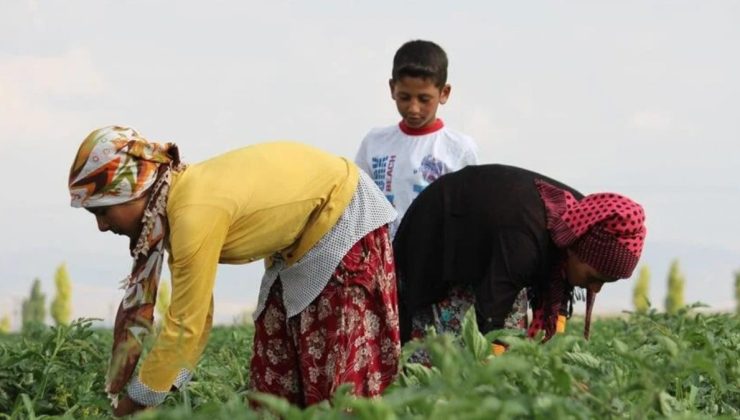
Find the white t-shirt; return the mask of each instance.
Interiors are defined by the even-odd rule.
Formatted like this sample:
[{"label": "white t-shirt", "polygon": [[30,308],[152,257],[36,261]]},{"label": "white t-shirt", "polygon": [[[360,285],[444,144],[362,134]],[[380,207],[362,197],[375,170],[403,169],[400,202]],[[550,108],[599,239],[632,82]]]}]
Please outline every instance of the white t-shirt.
[{"label": "white t-shirt", "polygon": [[398,213],[398,217],[390,226],[391,237],[394,237],[403,216],[413,200],[429,184],[444,174],[456,171],[468,165],[478,165],[477,146],[471,137],[445,127],[443,121],[439,119],[432,126],[422,130],[409,128],[403,123],[388,127],[372,129],[365,137],[360,146],[355,159],[356,164],[372,178]]}]

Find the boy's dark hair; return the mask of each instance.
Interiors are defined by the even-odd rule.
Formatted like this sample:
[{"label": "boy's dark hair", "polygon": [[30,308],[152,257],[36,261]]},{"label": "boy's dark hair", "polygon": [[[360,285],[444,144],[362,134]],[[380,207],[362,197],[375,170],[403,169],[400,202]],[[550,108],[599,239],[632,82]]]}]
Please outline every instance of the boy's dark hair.
[{"label": "boy's dark hair", "polygon": [[417,77],[429,79],[433,82],[435,86],[441,89],[445,86],[447,79],[447,74],[448,60],[445,51],[438,45],[430,41],[420,40],[412,40],[402,45],[396,52],[393,60],[392,79],[394,82],[405,76],[410,77]]}]

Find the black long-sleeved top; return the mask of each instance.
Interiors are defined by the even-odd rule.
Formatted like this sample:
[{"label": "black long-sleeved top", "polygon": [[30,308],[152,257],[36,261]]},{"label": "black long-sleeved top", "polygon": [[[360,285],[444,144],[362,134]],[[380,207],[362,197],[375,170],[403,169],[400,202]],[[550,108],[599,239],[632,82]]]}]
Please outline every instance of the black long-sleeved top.
[{"label": "black long-sleeved top", "polygon": [[394,240],[394,248],[399,285],[399,305],[402,341],[408,341],[410,335],[411,317],[417,310],[442,300],[453,286],[471,286],[476,298],[475,305],[479,328],[483,333],[502,327],[521,288],[532,287],[536,290],[544,281],[549,281],[553,264],[565,254],[556,248],[546,227],[546,211],[534,181],[539,179],[571,192],[579,201],[583,196],[578,191],[545,176],[520,168],[502,165],[482,165],[467,167],[439,178],[424,190],[411,205],[402,221]]}]

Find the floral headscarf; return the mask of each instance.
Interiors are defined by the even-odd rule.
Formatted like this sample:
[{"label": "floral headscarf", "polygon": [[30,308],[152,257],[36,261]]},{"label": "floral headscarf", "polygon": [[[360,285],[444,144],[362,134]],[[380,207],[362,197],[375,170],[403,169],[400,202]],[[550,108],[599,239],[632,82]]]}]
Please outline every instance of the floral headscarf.
[{"label": "floral headscarf", "polygon": [[116,404],[117,394],[121,392],[133,373],[141,353],[141,342],[145,334],[150,331],[159,280],[162,267],[167,230],[166,202],[169,189],[171,171],[182,170],[177,146],[171,143],[160,144],[147,141],[131,128],[112,126],[93,131],[83,142],[78,151],[70,171],[69,185],[72,206],[89,208],[121,204],[149,194],[142,221],[142,231],[137,241],[132,243],[131,254],[134,260],[131,274],[121,282],[125,293],[116,315],[112,355],[107,375],[106,389]]},{"label": "floral headscarf", "polygon": [[[541,329],[545,330],[545,339],[549,339],[556,330],[557,316],[562,315],[569,315],[572,310],[573,290],[564,273],[564,263],[565,249],[570,249],[583,261],[605,276],[621,279],[630,277],[639,260],[646,234],[644,210],[639,204],[626,197],[612,193],[600,193],[588,195],[579,201],[569,192],[542,181],[538,180],[536,184],[547,213],[547,227],[553,241],[563,254],[553,266],[550,283],[535,297],[533,307],[534,316],[528,332],[532,337]],[[591,316],[596,294],[587,290],[586,303],[586,315],[584,337],[589,338]]]}]

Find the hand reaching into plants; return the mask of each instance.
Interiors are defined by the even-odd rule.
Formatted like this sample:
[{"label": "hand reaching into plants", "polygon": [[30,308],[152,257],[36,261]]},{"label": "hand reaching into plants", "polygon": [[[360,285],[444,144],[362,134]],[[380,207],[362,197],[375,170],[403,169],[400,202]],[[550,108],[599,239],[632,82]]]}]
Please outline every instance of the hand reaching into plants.
[{"label": "hand reaching into plants", "polygon": [[499,356],[503,354],[506,350],[506,348],[503,344],[492,343],[491,346],[491,353],[495,356]]},{"label": "hand reaching into plants", "polygon": [[147,407],[140,405],[131,399],[126,395],[119,400],[117,406],[113,408],[113,413],[115,417],[120,417],[132,414],[142,410]]}]

